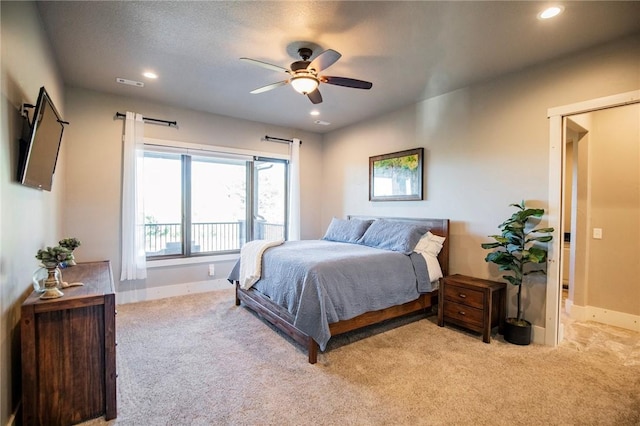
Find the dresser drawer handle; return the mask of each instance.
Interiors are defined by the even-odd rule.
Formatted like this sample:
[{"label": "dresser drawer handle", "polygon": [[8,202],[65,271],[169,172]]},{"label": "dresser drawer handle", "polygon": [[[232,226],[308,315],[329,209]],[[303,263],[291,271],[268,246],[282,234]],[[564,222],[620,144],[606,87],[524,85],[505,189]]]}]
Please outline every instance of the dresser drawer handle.
[{"label": "dresser drawer handle", "polygon": [[459,311],[458,314],[462,315],[462,316],[466,315],[465,311]]},{"label": "dresser drawer handle", "polygon": [[464,299],[465,297],[466,299],[467,295],[463,293],[461,293],[460,292],[459,297]]}]

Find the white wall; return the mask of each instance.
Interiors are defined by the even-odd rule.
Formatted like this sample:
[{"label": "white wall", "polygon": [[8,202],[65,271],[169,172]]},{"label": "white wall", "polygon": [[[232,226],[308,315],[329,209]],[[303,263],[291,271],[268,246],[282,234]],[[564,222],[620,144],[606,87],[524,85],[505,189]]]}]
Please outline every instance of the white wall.
[{"label": "white wall", "polygon": [[47,245],[55,245],[60,238],[61,222],[61,203],[64,191],[65,141],[63,143],[52,192],[45,192],[23,186],[16,182],[18,142],[22,129],[22,121],[19,112],[22,103],[35,103],[41,86],[45,86],[55,105],[64,118],[65,114],[62,83],[34,3],[30,2],[4,2],[0,2],[2,52],[1,61],[2,71],[1,75],[2,95],[0,102],[1,131],[0,136],[0,399],[0,424],[5,426],[20,398],[20,353],[19,324],[21,303],[31,291],[31,275],[38,265],[35,255],[37,250]]},{"label": "white wall", "polygon": [[[635,36],[576,55],[427,100],[399,111],[325,135],[323,166],[324,186],[322,224],[326,227],[332,217],[350,214],[415,217],[443,217],[451,219],[451,257],[450,272],[500,280],[501,275],[494,266],[483,262],[487,253],[480,246],[514,210],[508,204],[525,200],[533,207],[546,208],[548,199],[549,125],[547,119],[547,108],[639,89],[640,82],[640,36]],[[425,147],[425,200],[420,202],[368,202],[368,157],[416,147]],[[525,288],[524,301],[525,317],[540,327],[545,327],[545,278],[537,277],[533,283]],[[508,299],[509,315],[515,314],[515,289],[511,287]]]},{"label": "white wall", "polygon": [[[301,148],[301,167],[302,215],[301,232],[302,238],[317,238],[321,236],[320,221],[321,200],[317,195],[321,190],[321,135],[200,112],[160,105],[138,99],[114,96],[77,88],[66,88],[67,118],[71,123],[66,132],[68,147],[67,191],[64,206],[64,235],[79,238],[83,245],[73,253],[78,261],[109,259],[117,282],[120,276],[120,234],[123,119],[114,119],[116,112],[141,112],[144,116],[178,121],[178,128],[152,124],[145,124],[145,137],[253,150],[270,153],[288,154],[288,144],[260,141],[266,135],[284,138],[297,137],[303,141]],[[149,269],[148,279],[143,281],[116,283],[116,289],[120,292],[134,290],[144,296],[162,293],[156,288],[225,278],[233,265],[233,260],[216,263],[216,277],[208,277],[208,264],[187,265]],[[132,88],[132,94],[136,94],[139,88]]]}]

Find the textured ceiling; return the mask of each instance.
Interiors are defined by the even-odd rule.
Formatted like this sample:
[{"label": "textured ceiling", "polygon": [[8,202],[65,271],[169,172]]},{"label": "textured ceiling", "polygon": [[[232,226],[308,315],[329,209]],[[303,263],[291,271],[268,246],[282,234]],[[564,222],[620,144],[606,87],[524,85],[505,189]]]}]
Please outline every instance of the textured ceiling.
[{"label": "textured ceiling", "polygon": [[[535,15],[549,2],[444,2],[398,1],[352,2],[300,1],[288,2],[218,1],[206,2],[102,1],[38,2],[38,7],[66,85],[121,95],[138,97],[165,104],[322,133],[411,104],[417,101],[486,80],[640,31],[640,1],[611,2],[579,1],[563,2],[566,11],[554,20],[540,22]],[[248,57],[288,68],[300,46],[315,47],[313,57],[329,47],[344,55],[325,74],[373,81],[372,90],[361,90],[321,84],[320,89],[325,102],[316,106],[289,86],[258,94],[249,94],[252,89],[286,79],[287,75],[240,61],[239,57]],[[144,88],[120,85],[115,82],[116,77],[146,82]],[[158,80],[147,80],[140,74],[151,69],[159,75]],[[313,124],[318,119],[330,122],[330,127]],[[308,115],[313,108],[320,111],[319,118]]]}]

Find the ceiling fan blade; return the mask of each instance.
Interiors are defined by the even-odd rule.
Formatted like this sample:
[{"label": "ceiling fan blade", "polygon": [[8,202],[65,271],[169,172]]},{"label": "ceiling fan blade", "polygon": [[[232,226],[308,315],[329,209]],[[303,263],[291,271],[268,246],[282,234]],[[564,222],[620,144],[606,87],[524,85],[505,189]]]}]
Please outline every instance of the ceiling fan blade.
[{"label": "ceiling fan blade", "polygon": [[322,76],[320,78],[323,83],[331,84],[341,86],[353,88],[364,89],[372,89],[372,83],[366,81],[348,78],[331,76]]},{"label": "ceiling fan blade", "polygon": [[315,69],[316,72],[319,72],[329,67],[335,63],[341,57],[340,53],[332,49],[328,49],[323,52],[319,55],[308,65],[307,69]]},{"label": "ceiling fan blade", "polygon": [[250,92],[252,94],[256,94],[265,92],[287,84],[289,83],[289,80],[286,80],[270,84],[256,89]]},{"label": "ceiling fan blade", "polygon": [[282,67],[261,61],[249,58],[242,57],[240,60],[269,69],[274,71],[290,73],[290,70]]},{"label": "ceiling fan blade", "polygon": [[313,104],[317,104],[322,103],[322,99],[323,100],[321,95],[319,89],[317,89],[312,92],[307,94],[307,96]]}]

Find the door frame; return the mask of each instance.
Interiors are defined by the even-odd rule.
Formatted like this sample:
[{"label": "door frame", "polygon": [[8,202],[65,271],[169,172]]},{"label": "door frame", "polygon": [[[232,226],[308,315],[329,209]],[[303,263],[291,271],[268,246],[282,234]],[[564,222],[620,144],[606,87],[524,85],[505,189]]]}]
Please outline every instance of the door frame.
[{"label": "door frame", "polygon": [[565,213],[562,209],[562,200],[565,176],[564,163],[565,150],[564,129],[565,117],[573,115],[626,105],[640,103],[640,89],[636,90],[577,103],[557,107],[549,108],[547,114],[550,128],[549,141],[549,183],[548,220],[549,226],[554,228],[553,239],[550,243],[548,255],[547,274],[545,337],[544,341],[546,345],[557,347],[562,337],[562,328],[560,322],[561,293],[560,288],[562,267],[565,260],[561,257],[562,246],[560,237]]}]

